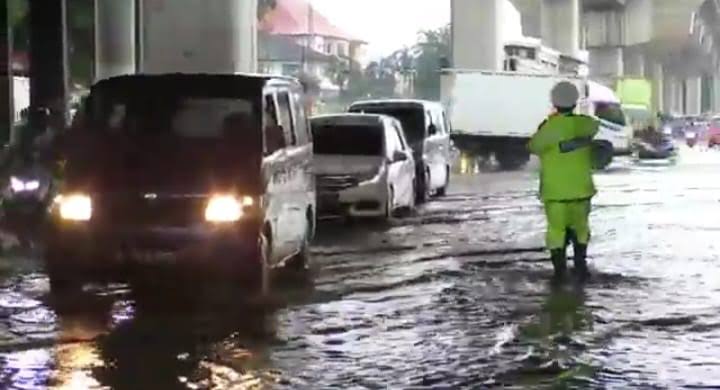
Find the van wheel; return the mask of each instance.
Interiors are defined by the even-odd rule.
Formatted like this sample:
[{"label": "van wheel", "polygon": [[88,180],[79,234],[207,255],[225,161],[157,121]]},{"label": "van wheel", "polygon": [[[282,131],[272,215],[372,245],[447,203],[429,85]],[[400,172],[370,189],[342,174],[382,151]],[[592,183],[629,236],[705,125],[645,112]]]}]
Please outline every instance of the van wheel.
[{"label": "van wheel", "polygon": [[306,231],[302,242],[298,252],[290,261],[289,265],[292,270],[299,271],[309,271],[311,264],[310,247],[314,230],[314,224],[310,213],[307,214]]},{"label": "van wheel", "polygon": [[394,190],[391,186],[388,191],[388,195],[386,201],[385,209],[384,218],[385,221],[389,221],[393,216],[394,208]]},{"label": "van wheel", "polygon": [[431,178],[429,170],[425,168],[424,177],[419,181],[419,185],[417,185],[416,190],[417,195],[416,199],[416,203],[421,204],[427,202],[431,192]]},{"label": "van wheel", "polygon": [[267,228],[258,236],[258,258],[256,264],[256,271],[254,274],[261,295],[265,296],[269,295],[271,288],[271,274],[270,263],[272,248],[271,237]]},{"label": "van wheel", "polygon": [[436,196],[440,197],[444,197],[447,193],[447,189],[449,185],[450,177],[450,168],[446,166],[446,175],[445,182],[443,186],[437,190],[436,195]]},{"label": "van wheel", "polygon": [[593,157],[593,167],[597,170],[603,170],[607,168],[612,162],[614,157],[613,148],[611,144],[607,142],[594,142],[592,151]]},{"label": "van wheel", "polygon": [[58,249],[50,247],[45,253],[46,271],[49,281],[49,285],[51,293],[56,294],[67,294],[81,291],[83,286],[82,281],[76,276],[79,272],[74,271],[68,266],[62,266],[62,264],[72,258],[72,254]]}]

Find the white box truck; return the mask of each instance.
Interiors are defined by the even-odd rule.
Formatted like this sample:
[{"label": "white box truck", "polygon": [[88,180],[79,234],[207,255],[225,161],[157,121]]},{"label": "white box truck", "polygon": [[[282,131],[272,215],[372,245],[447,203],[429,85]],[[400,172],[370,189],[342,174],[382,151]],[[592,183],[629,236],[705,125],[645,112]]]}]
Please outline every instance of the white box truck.
[{"label": "white box truck", "polygon": [[442,71],[442,100],[450,118],[452,129],[451,135],[456,147],[465,153],[477,156],[488,156],[493,155],[503,169],[516,169],[522,167],[530,158],[527,143],[538,127],[553,110],[550,98],[551,88],[561,80],[570,81],[577,85],[582,97],[577,109],[581,113],[594,116],[600,120],[601,129],[595,141],[605,157],[601,165],[608,166],[613,155],[629,153],[632,137],[632,129],[627,124],[618,99],[611,89],[580,77],[556,75],[528,74],[471,70],[446,70]]}]

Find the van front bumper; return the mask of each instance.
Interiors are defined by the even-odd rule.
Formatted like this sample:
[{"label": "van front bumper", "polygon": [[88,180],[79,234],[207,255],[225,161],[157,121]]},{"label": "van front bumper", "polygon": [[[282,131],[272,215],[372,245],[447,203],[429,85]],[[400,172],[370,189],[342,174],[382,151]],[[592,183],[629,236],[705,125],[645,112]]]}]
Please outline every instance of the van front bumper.
[{"label": "van front bumper", "polygon": [[174,265],[198,265],[202,266],[232,264],[257,260],[259,224],[254,221],[246,221],[220,226],[205,224],[180,227],[126,227],[52,221],[46,233],[46,262],[52,267],[67,267],[97,270],[125,265],[159,261],[164,258],[171,258]]},{"label": "van front bumper", "polygon": [[320,216],[341,216],[355,218],[371,218],[382,217],[386,215],[386,206],[389,194],[387,184],[383,181],[378,181],[370,183],[363,184],[337,192],[321,191],[318,192],[318,207]]}]

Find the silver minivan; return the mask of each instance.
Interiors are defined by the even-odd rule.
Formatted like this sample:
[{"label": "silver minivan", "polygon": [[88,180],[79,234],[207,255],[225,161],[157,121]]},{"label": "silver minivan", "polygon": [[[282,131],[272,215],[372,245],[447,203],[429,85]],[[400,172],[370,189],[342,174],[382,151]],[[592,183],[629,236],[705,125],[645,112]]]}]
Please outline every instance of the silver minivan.
[{"label": "silver minivan", "polygon": [[416,197],[418,202],[424,202],[432,195],[442,196],[446,193],[450,178],[450,138],[449,134],[450,126],[448,118],[441,103],[421,100],[384,99],[379,100],[354,102],[347,110],[352,113],[383,114],[396,118],[401,122],[407,139],[413,151],[416,168]]}]

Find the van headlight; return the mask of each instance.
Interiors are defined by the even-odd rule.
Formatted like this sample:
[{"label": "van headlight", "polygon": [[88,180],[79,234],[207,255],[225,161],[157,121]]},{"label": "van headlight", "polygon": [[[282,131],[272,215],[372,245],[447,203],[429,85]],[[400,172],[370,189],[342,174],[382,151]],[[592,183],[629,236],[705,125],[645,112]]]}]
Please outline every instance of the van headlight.
[{"label": "van headlight", "polygon": [[73,194],[71,195],[60,195],[54,200],[58,205],[61,219],[69,221],[76,221],[80,222],[89,221],[92,216],[92,201],[90,196],[82,194]]},{"label": "van headlight", "polygon": [[40,182],[37,180],[24,180],[21,178],[14,176],[10,178],[10,188],[13,193],[37,191],[40,187]]},{"label": "van headlight", "polygon": [[254,206],[256,200],[252,197],[248,196],[239,197],[231,195],[215,195],[210,198],[205,210],[205,218],[207,222],[220,223],[224,223],[235,222],[241,219],[244,213],[245,208]]}]

